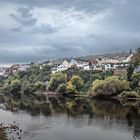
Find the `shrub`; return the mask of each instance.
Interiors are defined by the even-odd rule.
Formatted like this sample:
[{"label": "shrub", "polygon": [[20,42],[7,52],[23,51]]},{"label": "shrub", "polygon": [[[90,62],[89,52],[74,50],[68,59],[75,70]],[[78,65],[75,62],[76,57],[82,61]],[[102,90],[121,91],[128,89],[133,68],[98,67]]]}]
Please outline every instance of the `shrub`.
[{"label": "shrub", "polygon": [[25,95],[30,95],[34,93],[36,90],[34,85],[32,84],[29,83],[31,82],[26,81],[22,83],[22,85],[21,89],[22,93],[27,94]]},{"label": "shrub", "polygon": [[83,90],[83,81],[80,77],[79,75],[76,75],[72,77],[71,80],[72,85],[74,86],[77,92],[79,92]]},{"label": "shrub", "polygon": [[44,82],[38,81],[37,81],[34,86],[36,86],[34,87],[38,90],[45,91],[46,90],[46,86]]},{"label": "shrub", "polygon": [[57,92],[61,94],[67,93],[66,92],[66,84],[60,84],[58,88],[57,87]]},{"label": "shrub", "polygon": [[76,93],[77,91],[76,92],[76,87],[73,85],[71,81],[70,80],[67,84],[66,91],[68,93]]},{"label": "shrub", "polygon": [[50,80],[50,82],[48,88],[50,91],[56,91],[60,84],[65,84],[67,81],[67,76],[65,74],[61,73],[56,73],[54,74],[53,74]]},{"label": "shrub", "polygon": [[104,80],[95,80],[92,84],[92,92],[93,96],[102,97],[107,97],[116,96],[120,94],[121,92],[127,90],[125,91],[130,90],[129,83],[125,80],[121,80],[117,77],[116,76],[112,76],[110,77],[109,77]]}]

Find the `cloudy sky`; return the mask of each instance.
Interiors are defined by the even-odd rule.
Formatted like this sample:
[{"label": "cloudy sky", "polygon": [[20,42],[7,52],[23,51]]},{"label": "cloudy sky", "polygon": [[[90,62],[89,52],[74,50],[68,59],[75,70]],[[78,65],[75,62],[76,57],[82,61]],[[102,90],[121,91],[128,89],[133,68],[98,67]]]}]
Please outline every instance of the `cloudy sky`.
[{"label": "cloudy sky", "polygon": [[55,58],[69,56],[81,56],[89,54],[99,54],[103,53],[112,52],[126,51],[132,48],[136,48],[140,46],[140,0],[0,0],[0,63],[7,63],[28,62],[41,60],[51,58]]}]

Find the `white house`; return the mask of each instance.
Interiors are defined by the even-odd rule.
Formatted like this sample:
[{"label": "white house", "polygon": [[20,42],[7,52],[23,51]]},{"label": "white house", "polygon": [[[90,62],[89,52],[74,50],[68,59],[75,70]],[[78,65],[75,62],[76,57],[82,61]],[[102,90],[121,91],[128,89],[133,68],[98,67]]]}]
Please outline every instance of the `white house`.
[{"label": "white house", "polygon": [[113,70],[114,69],[114,65],[111,63],[107,63],[109,64],[105,64],[105,71],[109,70]]},{"label": "white house", "polygon": [[31,66],[27,64],[26,64],[22,64],[18,66],[18,71],[25,71]]},{"label": "white house", "polygon": [[70,67],[74,66],[79,67],[79,65],[77,61],[73,59],[72,59],[69,64],[69,68]]},{"label": "white house", "polygon": [[89,65],[84,65],[83,69],[86,70],[90,70],[91,69]]},{"label": "white house", "polygon": [[57,71],[64,71],[68,69],[69,68],[62,64],[57,67]]},{"label": "white house", "polygon": [[78,66],[79,68],[83,68],[90,65],[88,64],[90,63],[82,61],[78,61]]},{"label": "white house", "polygon": [[114,63],[120,63],[119,59],[113,58],[106,58],[108,57],[104,58],[101,60],[101,64],[105,64]]},{"label": "white house", "polygon": [[69,67],[69,63],[66,59],[62,64],[55,68],[53,68],[51,69],[52,73],[54,73],[64,71],[68,69]]},{"label": "white house", "polygon": [[68,69],[69,67],[69,63],[66,59],[62,64],[57,67],[57,71],[64,71]]},{"label": "white house", "polygon": [[133,57],[133,54],[130,54],[127,58],[123,60],[123,63],[129,63],[130,62],[132,57]]},{"label": "white house", "polygon": [[1,70],[0,68],[0,76],[4,75],[5,71],[6,70]]},{"label": "white house", "polygon": [[124,68],[122,69],[129,67],[130,64],[128,63],[107,63],[109,64],[105,64],[104,68],[105,66],[105,70],[114,70],[119,69],[122,68],[120,69]]},{"label": "white house", "polygon": [[11,67],[11,65],[0,65],[0,76],[2,76],[6,73],[4,72]]},{"label": "white house", "polygon": [[52,68],[51,70],[52,74],[56,73],[57,72],[57,68]]},{"label": "white house", "polygon": [[64,66],[68,68],[69,68],[69,63],[66,59],[63,63]]}]

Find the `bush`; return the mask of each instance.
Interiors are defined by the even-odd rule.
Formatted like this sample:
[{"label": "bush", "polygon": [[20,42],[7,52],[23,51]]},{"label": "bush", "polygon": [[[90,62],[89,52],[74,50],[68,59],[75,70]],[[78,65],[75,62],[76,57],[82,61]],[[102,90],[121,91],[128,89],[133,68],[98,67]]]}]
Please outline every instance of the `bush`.
[{"label": "bush", "polygon": [[61,94],[67,93],[66,92],[66,84],[60,84],[58,88],[57,87],[57,92]]},{"label": "bush", "polygon": [[31,82],[26,81],[22,83],[22,88],[21,89],[22,93],[26,94],[27,95],[33,94],[36,90],[34,85],[32,84],[29,83]]},{"label": "bush", "polygon": [[50,91],[56,91],[60,84],[66,84],[67,80],[67,76],[65,74],[61,73],[56,73],[52,75],[48,88]]},{"label": "bush", "polygon": [[136,91],[123,91],[119,96],[119,97],[128,98],[139,98],[140,96]]},{"label": "bush", "polygon": [[66,91],[68,93],[76,93],[77,91],[76,92],[76,87],[73,85],[71,81],[70,80],[67,84]]},{"label": "bush", "polygon": [[46,86],[44,82],[38,81],[35,83],[35,88],[38,90],[45,91],[46,90]]},{"label": "bush", "polygon": [[72,77],[71,80],[72,85],[74,86],[77,92],[79,92],[83,90],[83,81],[80,77],[79,75],[76,75]]},{"label": "bush", "polygon": [[102,97],[108,97],[115,96],[119,95],[122,91],[125,91],[130,90],[129,83],[125,80],[121,80],[117,77],[116,76],[112,76],[110,77],[109,77],[104,80],[95,80],[92,84],[92,92],[93,96]]}]

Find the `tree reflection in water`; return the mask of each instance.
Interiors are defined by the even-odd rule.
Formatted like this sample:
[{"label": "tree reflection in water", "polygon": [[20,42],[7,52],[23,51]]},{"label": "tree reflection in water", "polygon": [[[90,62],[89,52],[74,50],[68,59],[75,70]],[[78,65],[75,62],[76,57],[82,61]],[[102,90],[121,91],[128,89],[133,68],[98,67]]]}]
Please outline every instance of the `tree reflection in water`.
[{"label": "tree reflection in water", "polygon": [[80,125],[84,125],[83,119],[84,121],[84,116],[88,117],[88,123],[91,127],[93,125],[95,126],[99,126],[105,129],[110,129],[114,128],[119,130],[120,131],[126,131],[130,133],[134,138],[135,139],[139,139],[140,137],[140,101],[135,101],[131,100],[131,101],[105,100],[94,100],[87,98],[77,98],[73,99],[67,98],[50,97],[47,101],[35,103],[32,101],[27,104],[20,103],[19,108],[20,106],[20,109],[28,111],[31,115],[36,116],[37,116],[41,114],[44,116],[55,115],[59,115],[66,114],[70,119],[72,116],[74,123],[75,127],[80,127]]},{"label": "tree reflection in water", "polygon": [[[52,112],[55,113],[59,114],[63,113],[67,113],[68,116],[75,117],[82,117],[80,116],[88,115],[89,117],[89,125],[100,125],[105,128],[110,129],[115,125],[118,124],[118,129],[122,128],[122,131],[127,129],[127,131],[132,133],[133,137],[140,138],[140,102],[138,101],[125,101],[123,104],[122,101],[114,100],[95,100],[80,98],[73,99],[55,98],[51,98],[49,99]],[[95,119],[96,117],[96,122],[92,122],[94,117]]]}]

